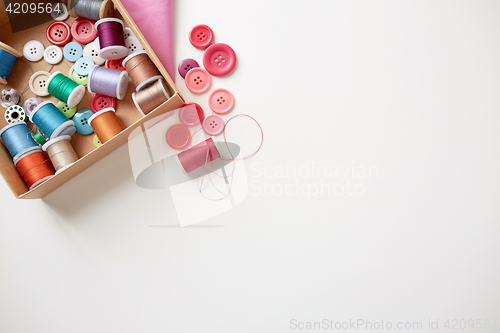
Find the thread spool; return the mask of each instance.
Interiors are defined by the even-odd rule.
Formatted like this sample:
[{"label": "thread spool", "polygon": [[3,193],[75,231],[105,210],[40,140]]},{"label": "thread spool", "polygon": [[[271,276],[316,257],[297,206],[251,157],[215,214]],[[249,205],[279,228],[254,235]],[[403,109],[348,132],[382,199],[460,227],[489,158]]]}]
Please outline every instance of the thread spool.
[{"label": "thread spool", "polygon": [[96,21],[100,19],[113,16],[114,10],[112,1],[108,0],[68,0],[67,3],[70,10],[69,13],[72,17],[82,17]]},{"label": "thread spool", "polygon": [[33,133],[33,138],[39,145],[43,146],[48,140],[48,138],[46,138],[44,134],[38,131],[34,135]]},{"label": "thread spool", "polygon": [[1,95],[0,104],[5,108],[7,108],[14,105],[20,105],[21,99],[20,95],[18,91],[12,88],[10,89],[6,89],[2,90]]},{"label": "thread spool", "polygon": [[39,149],[38,145],[33,139],[30,134],[30,131],[25,122],[19,122],[3,127],[0,131],[0,137],[4,143],[14,160],[20,156],[28,152]]},{"label": "thread spool", "polygon": [[148,114],[153,110],[159,106],[167,101],[170,97],[165,83],[163,79],[159,79],[159,80],[148,87],[140,91],[132,93],[132,98],[136,107],[140,113],[144,116]]},{"label": "thread spool", "polygon": [[51,75],[48,79],[46,83],[47,88],[47,92],[61,101],[65,102],[69,107],[74,107],[80,103],[84,96],[85,92],[85,87],[78,84],[60,72],[58,71]]},{"label": "thread spool", "polygon": [[88,120],[89,125],[92,127],[95,133],[99,139],[103,144],[111,139],[125,129],[116,115],[114,108],[105,108],[91,116]]},{"label": "thread spool", "polygon": [[78,161],[78,157],[70,141],[72,137],[65,135],[48,141],[48,142],[43,145],[42,149],[47,152],[47,154],[55,169],[56,175],[60,172],[72,165]]},{"label": "thread spool", "polygon": [[30,97],[32,98],[27,99],[24,104],[24,108],[28,116],[33,112],[38,105],[42,103],[42,100],[39,99],[35,97]]},{"label": "thread spool", "polygon": [[100,57],[107,60],[114,60],[126,57],[128,53],[128,49],[125,45],[125,41],[123,28],[124,26],[121,20],[114,18],[105,18],[96,22],[95,27],[98,32],[99,37],[94,40],[94,47],[98,52]]},{"label": "thread spool", "polygon": [[25,111],[21,106],[17,105],[13,105],[9,107],[8,107],[5,113],[4,117],[8,124],[22,121],[23,122],[27,123],[28,121],[28,116]]},{"label": "thread spool", "polygon": [[35,109],[30,116],[30,121],[34,123],[39,129],[42,132],[50,139],[53,139],[59,136],[63,133],[66,135],[73,135],[76,131],[73,121],[68,119],[54,104],[52,101],[47,101],[38,105]]},{"label": "thread spool", "polygon": [[0,42],[0,83],[6,85],[7,85],[7,78],[11,71],[17,59],[23,55],[13,48],[6,44]]},{"label": "thread spool", "polygon": [[89,74],[88,79],[87,88],[90,93],[97,93],[117,98],[117,99],[121,100],[125,97],[128,87],[128,73],[125,71],[119,71],[98,66],[94,65],[91,70]]},{"label": "thread spool", "polygon": [[157,80],[162,78],[161,74],[149,57],[146,51],[142,51],[140,52],[134,53],[128,56],[122,61],[122,65],[126,68],[126,70],[131,78],[133,83],[136,88],[136,91],[139,91],[157,81]]},{"label": "thread spool", "polygon": [[54,170],[50,162],[38,146],[38,149],[27,153],[14,160],[14,163],[19,173],[25,182],[28,186],[30,190],[34,188],[45,181],[51,178],[54,174]]},{"label": "thread spool", "polygon": [[176,159],[180,166],[182,171],[187,174],[205,165],[206,163],[211,162],[221,157],[221,154],[216,142],[211,138],[207,139],[207,140],[196,145],[191,148],[176,155]]}]

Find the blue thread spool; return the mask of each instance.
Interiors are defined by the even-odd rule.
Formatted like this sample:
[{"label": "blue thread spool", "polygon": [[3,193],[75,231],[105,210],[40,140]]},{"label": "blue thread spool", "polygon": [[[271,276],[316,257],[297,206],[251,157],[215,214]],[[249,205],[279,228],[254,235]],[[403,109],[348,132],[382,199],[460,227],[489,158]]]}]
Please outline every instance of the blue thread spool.
[{"label": "blue thread spool", "polygon": [[52,101],[47,101],[38,105],[35,109],[30,116],[30,120],[50,139],[54,139],[62,134],[72,136],[76,132],[76,128],[73,121],[68,119],[54,104]]},{"label": "blue thread spool", "polygon": [[25,122],[19,122],[6,126],[0,130],[0,136],[12,157],[14,161],[21,156],[29,152],[40,149],[39,145],[35,142],[31,135],[30,131]]},{"label": "blue thread spool", "polygon": [[0,43],[0,83],[7,85],[7,81],[6,80],[12,69],[17,58],[23,56],[18,51],[7,45],[1,42]]}]

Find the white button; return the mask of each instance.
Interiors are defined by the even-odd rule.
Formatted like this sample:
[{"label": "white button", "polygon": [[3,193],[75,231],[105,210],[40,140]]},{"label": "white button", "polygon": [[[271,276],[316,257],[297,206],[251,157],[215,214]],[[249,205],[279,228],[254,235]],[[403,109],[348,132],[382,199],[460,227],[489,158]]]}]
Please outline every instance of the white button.
[{"label": "white button", "polygon": [[44,71],[38,71],[31,76],[29,81],[29,85],[30,89],[35,95],[40,96],[46,96],[50,94],[47,91],[46,84],[50,75],[48,72]]},{"label": "white button", "polygon": [[59,21],[63,21],[67,19],[68,17],[68,11],[66,5],[60,2],[59,2],[52,6],[51,16],[54,20]]},{"label": "white button", "polygon": [[44,51],[44,47],[42,43],[36,40],[31,40],[26,43],[23,48],[23,54],[26,59],[30,61],[34,62],[38,61],[43,58]]},{"label": "white button", "polygon": [[62,59],[63,55],[62,51],[59,47],[54,45],[50,45],[45,49],[44,54],[44,60],[48,63],[52,65],[58,64]]},{"label": "white button", "polygon": [[99,57],[98,52],[96,52],[94,46],[94,42],[87,44],[83,50],[83,57],[87,57],[93,60],[95,64],[100,66],[104,64],[105,62],[105,60],[103,58]]},{"label": "white button", "polygon": [[144,49],[137,38],[135,37],[130,37],[125,40],[125,45],[128,49],[128,55],[138,52],[143,51]]},{"label": "white button", "polygon": [[130,37],[135,37],[135,35],[132,30],[128,27],[125,27],[124,30],[124,36],[125,40],[129,38]]}]

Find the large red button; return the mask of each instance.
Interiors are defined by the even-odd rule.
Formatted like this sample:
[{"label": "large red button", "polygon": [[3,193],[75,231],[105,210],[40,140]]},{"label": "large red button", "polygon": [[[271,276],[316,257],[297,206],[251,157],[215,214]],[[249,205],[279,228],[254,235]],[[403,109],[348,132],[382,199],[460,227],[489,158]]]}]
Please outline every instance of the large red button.
[{"label": "large red button", "polygon": [[187,147],[191,140],[191,134],[188,128],[180,124],[172,125],[167,131],[166,136],[166,141],[168,145],[172,148],[177,150],[181,150]]},{"label": "large red button", "polygon": [[71,28],[71,33],[74,39],[80,43],[87,44],[93,42],[98,35],[97,31],[94,26],[95,22],[91,20],[81,17],[79,17],[72,23]]},{"label": "large red button", "polygon": [[236,55],[233,49],[229,45],[221,43],[217,43],[210,46],[205,52],[203,56],[203,63],[206,70],[211,74],[215,76],[223,76],[228,74],[232,71],[236,64]]},{"label": "large red button", "polygon": [[126,69],[123,65],[122,63],[125,58],[121,58],[123,59],[110,60],[106,60],[105,65],[105,67],[111,69],[119,71],[125,71]]},{"label": "large red button", "polygon": [[109,107],[116,109],[116,99],[110,96],[108,96],[96,93],[92,97],[90,103],[90,107],[92,111],[92,112],[96,113],[101,110],[107,108],[111,108]]},{"label": "large red button", "polygon": [[47,39],[51,43],[58,46],[62,46],[68,43],[71,38],[70,27],[66,22],[56,21],[51,24],[47,27],[46,34]]},{"label": "large red button", "polygon": [[190,41],[193,46],[199,49],[205,49],[210,45],[212,44],[213,38],[213,32],[209,26],[202,24],[196,26],[190,31],[189,38]]},{"label": "large red button", "polygon": [[201,106],[195,103],[189,103],[182,106],[179,110],[178,117],[182,124],[188,127],[194,127],[200,124],[204,119],[204,112]]}]

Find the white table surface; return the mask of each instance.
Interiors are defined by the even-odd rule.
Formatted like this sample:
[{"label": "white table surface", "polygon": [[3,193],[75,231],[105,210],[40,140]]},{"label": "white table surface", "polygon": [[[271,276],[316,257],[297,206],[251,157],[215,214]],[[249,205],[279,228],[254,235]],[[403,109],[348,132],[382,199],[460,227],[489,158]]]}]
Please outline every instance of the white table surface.
[{"label": "white table surface", "polygon": [[[212,86],[230,88],[238,102],[232,114],[247,113],[257,118],[266,132],[263,150],[245,163],[251,192],[235,209],[191,227],[180,229],[168,190],[146,190],[135,186],[126,144],[43,200],[15,200],[6,184],[0,180],[0,332],[297,332],[309,322],[362,320],[389,323],[423,322],[423,333],[436,319],[442,332],[447,320],[499,320],[500,242],[500,153],[500,1],[356,1],[205,1],[183,0],[175,3],[175,63],[189,56],[201,61],[202,51],[192,48],[187,38],[191,26],[205,22],[215,31],[216,41],[230,44],[239,56],[236,71],[229,78],[215,78]],[[306,173],[324,168],[342,170],[348,174],[324,179],[328,184],[357,185],[358,194],[317,192],[322,179]],[[257,142],[255,128],[242,121],[238,143],[248,151]],[[191,95],[177,74],[178,87],[188,101],[198,102],[208,110],[207,95]],[[369,177],[348,172],[372,167]],[[303,175],[292,174],[302,167]]]}]

